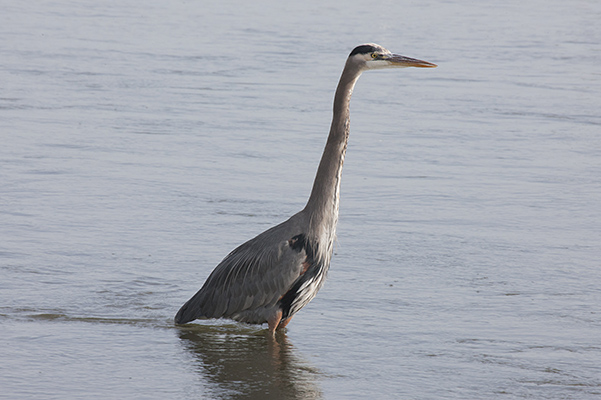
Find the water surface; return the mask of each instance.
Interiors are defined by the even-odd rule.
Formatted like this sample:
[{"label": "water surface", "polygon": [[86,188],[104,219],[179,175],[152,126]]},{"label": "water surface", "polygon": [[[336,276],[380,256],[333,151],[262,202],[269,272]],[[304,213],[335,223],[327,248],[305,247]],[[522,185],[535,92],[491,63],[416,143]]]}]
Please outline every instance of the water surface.
[{"label": "water surface", "polygon": [[[0,18],[0,185],[0,385],[9,399],[141,398],[280,399],[339,399],[594,398],[601,394],[601,262],[601,118],[600,114],[601,6],[596,2],[462,2],[301,3],[294,5],[271,2],[202,4],[193,2],[45,3],[5,2]],[[358,82],[352,104],[351,136],[344,171],[338,239],[328,280],[316,299],[293,319],[286,332],[269,341],[264,329],[226,321],[203,322],[179,328],[171,323],[176,310],[198,289],[215,265],[235,246],[299,211],[307,198],[329,126],[333,93],[346,56],[355,45],[375,41],[394,51],[440,64],[438,68],[367,72]]]}]

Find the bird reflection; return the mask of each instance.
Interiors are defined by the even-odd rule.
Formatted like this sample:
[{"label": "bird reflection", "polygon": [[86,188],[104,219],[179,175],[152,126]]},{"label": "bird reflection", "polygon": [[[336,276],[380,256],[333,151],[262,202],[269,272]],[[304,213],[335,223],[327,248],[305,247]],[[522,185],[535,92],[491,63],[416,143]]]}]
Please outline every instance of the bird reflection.
[{"label": "bird reflection", "polygon": [[236,325],[228,325],[192,326],[180,327],[179,334],[182,343],[198,360],[198,371],[208,383],[211,398],[227,399],[322,399],[323,395],[316,381],[320,375],[318,371],[298,357],[297,352],[289,342],[284,332],[278,332],[274,338],[263,330]]}]

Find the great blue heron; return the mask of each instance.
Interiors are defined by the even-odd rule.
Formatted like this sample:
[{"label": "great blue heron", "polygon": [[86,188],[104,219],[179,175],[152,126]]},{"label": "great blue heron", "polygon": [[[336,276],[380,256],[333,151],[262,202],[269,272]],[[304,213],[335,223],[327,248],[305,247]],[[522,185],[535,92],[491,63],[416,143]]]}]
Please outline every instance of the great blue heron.
[{"label": "great blue heron", "polygon": [[313,299],[324,282],[332,254],[338,216],[341,173],[349,135],[349,105],[355,83],[363,71],[373,69],[412,67],[436,67],[435,64],[395,54],[376,44],[363,44],[352,50],[345,64],[334,98],[332,123],[326,145],[317,171],[312,191],[305,208],[287,220],[262,233],[236,248],[218,264],[199,291],[181,307],[175,318],[175,324],[183,324],[199,318],[228,318],[243,322],[257,324],[268,323],[269,330],[273,335],[275,330],[285,327],[296,313]]}]

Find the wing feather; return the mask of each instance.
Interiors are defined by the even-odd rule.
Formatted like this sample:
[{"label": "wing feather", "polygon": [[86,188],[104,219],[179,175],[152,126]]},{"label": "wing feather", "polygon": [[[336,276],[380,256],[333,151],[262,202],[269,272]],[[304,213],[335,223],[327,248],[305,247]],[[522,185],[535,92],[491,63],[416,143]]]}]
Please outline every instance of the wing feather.
[{"label": "wing feather", "polygon": [[294,236],[285,222],[252,239],[236,248],[219,263],[210,275],[202,287],[191,299],[182,306],[175,318],[176,323],[180,324],[188,322],[198,318],[211,318],[232,317],[244,311],[253,310],[275,305],[282,296],[286,293],[303,271],[302,263],[306,258],[305,252],[290,248],[288,239]]}]

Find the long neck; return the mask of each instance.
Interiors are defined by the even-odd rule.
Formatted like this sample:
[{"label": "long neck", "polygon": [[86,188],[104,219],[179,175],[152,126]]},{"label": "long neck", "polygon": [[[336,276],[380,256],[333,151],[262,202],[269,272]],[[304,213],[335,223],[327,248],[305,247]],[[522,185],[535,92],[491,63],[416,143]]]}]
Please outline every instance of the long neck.
[{"label": "long neck", "polygon": [[349,136],[349,105],[354,86],[361,73],[362,72],[347,62],[342,74],[335,94],[333,112],[333,118],[328,138],[316,175],[312,191],[304,211],[310,213],[311,226],[317,229],[317,235],[325,234],[333,239],[338,218],[339,198],[340,185],[342,169]]}]

